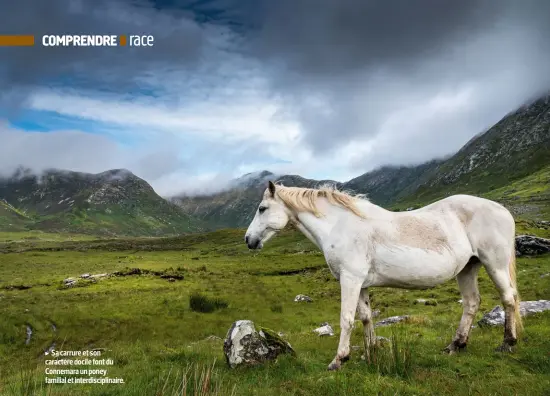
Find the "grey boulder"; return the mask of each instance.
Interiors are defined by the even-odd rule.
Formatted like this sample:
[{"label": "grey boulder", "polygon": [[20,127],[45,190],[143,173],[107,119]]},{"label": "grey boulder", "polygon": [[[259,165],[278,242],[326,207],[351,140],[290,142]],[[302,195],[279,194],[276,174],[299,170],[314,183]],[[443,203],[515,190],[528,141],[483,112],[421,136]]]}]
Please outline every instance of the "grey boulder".
[{"label": "grey boulder", "polygon": [[541,238],[533,236],[527,235],[517,235],[515,241],[516,239],[516,255],[519,256],[527,255],[530,256],[534,255],[538,255],[550,252],[550,239]]},{"label": "grey boulder", "polygon": [[281,354],[288,353],[296,355],[290,344],[284,340],[275,332],[265,328],[261,328],[257,331],[253,322],[249,320],[240,320],[233,323],[228,332],[224,341],[223,348],[227,363],[232,368],[242,365],[249,366],[257,365],[274,359]]}]

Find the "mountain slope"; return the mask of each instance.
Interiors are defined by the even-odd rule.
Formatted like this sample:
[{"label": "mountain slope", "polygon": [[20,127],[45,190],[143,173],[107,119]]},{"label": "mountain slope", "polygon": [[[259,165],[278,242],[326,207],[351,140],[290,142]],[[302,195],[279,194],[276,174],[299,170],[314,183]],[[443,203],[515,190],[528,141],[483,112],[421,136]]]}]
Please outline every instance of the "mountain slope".
[{"label": "mountain slope", "polygon": [[0,179],[0,200],[4,200],[0,214],[3,223],[12,224],[29,229],[56,231],[118,235],[154,235],[173,234],[204,229],[202,223],[185,214],[176,206],[157,195],[150,185],[127,170],[112,170],[97,174],[93,174],[54,170],[49,170],[39,177],[24,169],[19,169],[11,178]]},{"label": "mountain slope", "polygon": [[416,185],[403,191],[396,201],[409,202],[425,202],[456,193],[487,193],[535,173],[550,163],[550,94],[520,108],[505,117],[486,132],[474,138],[453,156],[439,165],[421,178]]},{"label": "mountain slope", "polygon": [[371,202],[384,206],[394,202],[403,191],[415,185],[424,175],[429,174],[443,162],[442,160],[433,160],[429,162],[415,166],[386,166],[364,174],[347,182],[343,183],[344,189],[359,193],[366,194]]},{"label": "mountain slope", "polygon": [[233,181],[229,189],[216,194],[204,196],[181,196],[172,198],[172,202],[176,204],[185,212],[209,224],[214,228],[246,227],[252,220],[263,193],[267,187],[268,180],[277,181],[286,186],[310,187],[317,187],[325,183],[339,184],[330,180],[319,181],[311,179],[306,179],[296,175],[277,176],[270,172],[264,171],[256,174],[247,174]]},{"label": "mountain slope", "polygon": [[0,180],[0,227],[11,229],[37,228],[46,230],[133,235],[161,235],[206,229],[246,227],[252,219],[268,180],[278,181],[287,186],[314,187],[329,183],[341,189],[365,194],[376,204],[401,211],[410,206],[420,206],[452,194],[467,193],[489,197],[505,204],[517,215],[538,220],[546,220],[550,215],[548,193],[550,166],[550,94],[509,114],[487,131],[473,138],[453,156],[443,160],[435,160],[416,166],[387,166],[366,173],[344,183],[327,180],[306,179],[297,175],[276,175],[267,171],[248,174],[234,180],[226,190],[212,195],[174,197],[169,202],[159,197],[147,183],[125,170],[114,170],[95,175],[74,172],[48,171],[40,179],[21,168],[12,178]]}]

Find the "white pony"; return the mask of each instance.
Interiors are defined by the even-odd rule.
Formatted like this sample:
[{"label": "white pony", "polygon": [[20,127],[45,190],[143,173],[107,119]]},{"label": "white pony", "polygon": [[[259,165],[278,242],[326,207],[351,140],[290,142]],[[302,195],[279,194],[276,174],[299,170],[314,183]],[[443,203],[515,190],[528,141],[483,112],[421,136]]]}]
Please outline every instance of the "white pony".
[{"label": "white pony", "polygon": [[479,308],[480,298],[477,283],[478,270],[483,265],[500,293],[505,310],[504,340],[499,350],[510,351],[517,341],[517,331],[522,329],[515,275],[515,222],[509,211],[495,202],[474,196],[462,195],[451,196],[416,210],[405,212],[391,212],[373,204],[361,196],[352,196],[329,187],[318,189],[277,186],[270,181],[256,214],[245,235],[245,241],[250,249],[261,249],[264,243],[291,222],[309,239],[320,248],[332,273],[341,284],[341,296],[340,339],[336,356],[328,367],[330,371],[340,368],[342,362],[349,358],[351,333],[356,310],[364,326],[364,339],[366,348],[376,342],[367,288],[374,286],[420,289],[431,288],[456,276],[463,301],[463,314],[453,341],[444,350],[451,354],[466,346],[472,322]]}]

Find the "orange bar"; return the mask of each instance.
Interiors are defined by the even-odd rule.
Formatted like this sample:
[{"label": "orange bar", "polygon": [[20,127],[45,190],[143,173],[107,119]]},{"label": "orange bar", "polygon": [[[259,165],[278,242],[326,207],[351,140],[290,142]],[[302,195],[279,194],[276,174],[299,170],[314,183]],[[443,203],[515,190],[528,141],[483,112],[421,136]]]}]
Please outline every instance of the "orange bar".
[{"label": "orange bar", "polygon": [[0,35],[0,46],[34,46],[34,40],[35,42],[34,36],[30,35]]},{"label": "orange bar", "polygon": [[119,42],[120,46],[126,46],[127,42],[127,39],[125,35],[120,35],[119,38]]}]

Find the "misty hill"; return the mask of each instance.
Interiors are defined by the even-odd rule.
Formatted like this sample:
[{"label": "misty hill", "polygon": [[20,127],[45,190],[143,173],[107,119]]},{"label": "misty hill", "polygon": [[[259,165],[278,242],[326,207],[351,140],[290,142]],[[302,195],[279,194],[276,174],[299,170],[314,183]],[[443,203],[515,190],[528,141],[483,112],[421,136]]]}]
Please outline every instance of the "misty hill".
[{"label": "misty hill", "polygon": [[117,169],[95,174],[56,170],[49,170],[38,176],[26,169],[20,168],[10,177],[0,179],[0,226],[4,229],[38,229],[42,230],[117,235],[161,235],[197,231],[203,229],[200,222],[185,214],[177,207],[159,196],[148,183],[124,169]]}]

